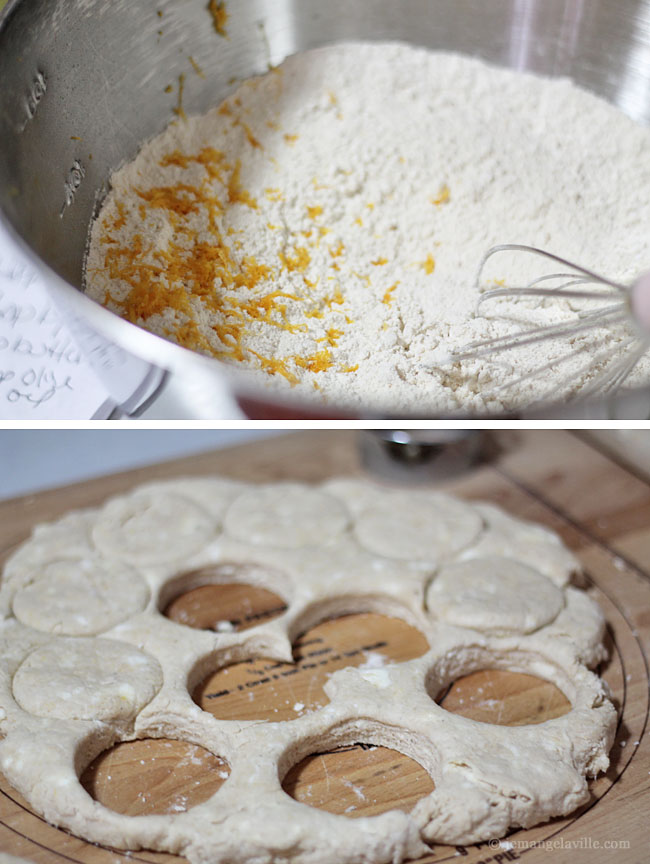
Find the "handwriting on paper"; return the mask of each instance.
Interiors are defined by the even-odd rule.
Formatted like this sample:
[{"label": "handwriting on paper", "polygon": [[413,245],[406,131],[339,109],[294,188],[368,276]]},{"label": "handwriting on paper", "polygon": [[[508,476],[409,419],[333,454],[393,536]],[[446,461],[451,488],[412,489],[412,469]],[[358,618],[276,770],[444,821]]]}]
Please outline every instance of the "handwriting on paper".
[{"label": "handwriting on paper", "polygon": [[38,277],[20,259],[4,237],[0,236],[0,419],[13,420],[90,419],[107,403],[107,395],[94,373],[88,366],[70,335],[58,311],[53,305]]}]

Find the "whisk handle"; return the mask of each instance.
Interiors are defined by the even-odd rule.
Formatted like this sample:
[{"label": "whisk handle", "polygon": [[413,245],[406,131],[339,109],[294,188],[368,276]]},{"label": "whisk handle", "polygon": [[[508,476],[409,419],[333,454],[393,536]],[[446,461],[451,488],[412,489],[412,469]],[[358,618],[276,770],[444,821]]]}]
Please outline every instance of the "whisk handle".
[{"label": "whisk handle", "polygon": [[641,276],[632,286],[630,296],[631,309],[635,319],[640,326],[650,335],[650,272]]}]

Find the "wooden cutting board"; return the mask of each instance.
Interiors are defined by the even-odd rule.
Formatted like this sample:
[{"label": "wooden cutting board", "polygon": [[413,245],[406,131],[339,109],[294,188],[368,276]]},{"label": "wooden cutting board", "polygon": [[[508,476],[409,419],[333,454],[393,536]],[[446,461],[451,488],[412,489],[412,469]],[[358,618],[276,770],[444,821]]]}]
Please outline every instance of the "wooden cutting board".
[{"label": "wooden cutting board", "polygon": [[[648,650],[650,646],[650,486],[575,435],[560,431],[493,432],[496,453],[489,462],[444,487],[461,496],[493,501],[518,516],[542,522],[557,530],[583,560],[587,588],[602,606],[609,623],[610,658],[599,670],[610,686],[620,719],[609,772],[590,783],[591,799],[577,814],[532,829],[512,832],[504,842],[466,847],[435,846],[421,864],[459,859],[469,862],[549,861],[600,862],[644,864],[650,860],[650,746],[646,732],[649,703]],[[220,717],[289,719],[324,702],[322,687],[328,673],[346,664],[378,663],[418,656],[428,647],[420,633],[397,619],[367,614],[326,621],[299,637],[294,646],[294,664],[279,664],[263,658],[217,670],[192,694],[202,707]],[[34,523],[54,519],[69,509],[100,504],[108,496],[153,479],[214,472],[250,481],[289,479],[317,481],[335,474],[360,474],[357,432],[301,432],[112,476],[0,503],[0,560],[28,536]],[[157,740],[125,743],[100,756],[85,772],[81,782],[99,801],[123,813],[178,812],[207,798],[227,779],[228,767],[218,756],[182,742]],[[285,790],[300,801],[354,818],[397,807],[407,810],[433,787],[420,765],[396,752],[362,742],[333,753],[314,754],[291,770],[284,781]],[[566,711],[569,705],[556,687],[529,676],[486,670],[456,682],[440,699],[445,708],[486,723],[512,724],[538,722]],[[183,862],[179,857],[146,851],[124,852],[91,845],[45,823],[0,775],[0,849],[37,862],[75,862],[97,864],[128,862]],[[193,627],[224,619],[240,630],[282,612],[282,600],[271,593],[227,586],[201,588],[174,601],[167,613]]]}]

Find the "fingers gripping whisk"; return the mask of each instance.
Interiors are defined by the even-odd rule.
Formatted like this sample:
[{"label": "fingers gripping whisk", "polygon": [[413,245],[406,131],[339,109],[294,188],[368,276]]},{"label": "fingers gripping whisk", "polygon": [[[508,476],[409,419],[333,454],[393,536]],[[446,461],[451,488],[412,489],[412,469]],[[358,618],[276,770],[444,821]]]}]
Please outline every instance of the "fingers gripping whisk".
[{"label": "fingers gripping whisk", "polygon": [[[535,247],[517,244],[505,244],[491,248],[481,261],[476,282],[478,290],[482,292],[476,307],[476,316],[496,318],[493,310],[488,316],[489,308],[496,300],[513,301],[535,298],[542,302],[562,300],[572,301],[572,309],[566,319],[546,325],[536,326],[473,342],[451,352],[448,358],[449,363],[481,359],[498,360],[502,354],[546,342],[565,342],[569,350],[562,354],[553,353],[552,358],[519,375],[513,375],[497,385],[492,392],[496,395],[532,379],[541,379],[544,373],[552,368],[556,370],[574,360],[584,347],[583,337],[589,337],[591,350],[587,361],[577,370],[573,362],[570,373],[553,381],[553,392],[584,379],[584,384],[573,389],[568,398],[615,393],[626,381],[650,346],[650,273],[640,277],[631,285],[618,283],[554,254]],[[482,289],[486,266],[491,259],[504,253],[535,256],[558,265],[558,272],[546,273],[520,286],[509,286],[499,283],[493,288]],[[581,339],[581,345],[576,346],[576,338]]]}]

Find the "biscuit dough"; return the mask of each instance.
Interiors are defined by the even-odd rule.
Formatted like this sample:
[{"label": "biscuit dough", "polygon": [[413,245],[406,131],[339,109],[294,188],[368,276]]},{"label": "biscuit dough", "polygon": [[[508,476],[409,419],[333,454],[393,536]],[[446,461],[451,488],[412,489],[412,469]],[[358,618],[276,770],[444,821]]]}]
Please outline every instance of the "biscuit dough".
[{"label": "biscuit dough", "polygon": [[162,672],[158,663],[142,652],[126,644],[105,639],[73,639],[67,638],[40,647],[30,654],[18,668],[13,678],[13,693],[17,702],[27,711],[37,716],[67,719],[121,721],[132,720],[143,707],[150,702],[162,685]]},{"label": "biscuit dough", "polygon": [[528,566],[507,558],[492,557],[454,563],[441,569],[432,583],[427,594],[428,609],[447,623],[486,632],[511,632],[526,633],[533,632],[556,619],[564,604],[563,592],[543,575]]},{"label": "biscuit dough", "polygon": [[387,557],[409,560],[438,561],[448,558],[463,549],[472,546],[482,532],[484,519],[474,506],[449,496],[416,489],[402,490],[382,488],[379,495],[375,486],[342,479],[335,479],[324,485],[327,490],[344,501],[355,516],[354,532],[360,545],[372,553]]},{"label": "biscuit dough", "polygon": [[496,556],[501,556],[515,559],[534,568],[561,587],[567,584],[572,574],[580,571],[580,565],[575,557],[562,542],[559,536],[544,526],[518,520],[493,505],[479,502],[473,505],[489,530],[483,532],[476,542],[460,554],[459,560]]},{"label": "biscuit dough", "polygon": [[[603,682],[588,669],[604,658],[604,615],[587,593],[567,584],[578,563],[552,532],[511,517],[491,505],[461,502],[444,494],[390,489],[359,480],[337,479],[317,487],[294,484],[246,485],[214,477],[147,484],[96,509],[69,514],[51,525],[40,526],[6,563],[0,587],[0,769],[31,806],[47,820],[91,841],[125,849],[145,848],[185,855],[194,864],[294,862],[298,864],[386,864],[426,854],[427,842],[468,843],[503,836],[513,825],[526,827],[570,812],[589,799],[587,778],[607,769],[617,716]],[[371,668],[346,667],[332,674],[325,688],[329,704],[285,722],[223,721],[200,709],[189,694],[204,676],[236,658],[261,656],[292,663],[291,640],[324,618],[360,610],[396,615],[422,630],[431,649],[414,660]],[[185,812],[131,818],[93,801],[78,780],[95,756],[120,741],[163,736],[195,744],[223,758],[231,774],[214,796]],[[436,786],[409,814],[396,810],[356,820],[314,809],[287,796],[280,784],[291,767],[311,753],[358,741],[391,747],[420,762]],[[538,724],[512,727],[483,724],[448,712],[434,701],[456,678],[489,667],[525,672],[555,683],[572,703],[567,715]],[[197,630],[166,618],[161,611],[174,596],[209,582],[243,582],[270,588],[286,601],[286,612],[242,632]],[[54,612],[40,596],[49,580],[65,588]],[[121,598],[126,578],[133,582],[132,596]],[[87,623],[79,622],[84,609],[91,609]]]},{"label": "biscuit dough", "polygon": [[369,551],[389,558],[439,560],[447,558],[469,545],[480,533],[482,525],[481,517],[468,506],[462,502],[435,495],[424,496],[415,492],[411,495],[391,495],[370,504],[357,517],[355,531],[358,541]]},{"label": "biscuit dough", "polygon": [[214,520],[204,509],[182,495],[172,492],[163,497],[141,492],[131,496],[113,499],[104,509],[92,528],[92,538],[97,549],[107,557],[144,565],[161,563],[170,558],[181,560],[201,548],[217,532]]},{"label": "biscuit dough", "polygon": [[325,544],[336,538],[345,528],[349,519],[346,509],[333,496],[296,484],[279,484],[242,494],[229,509],[226,518],[226,528],[234,538],[257,545],[269,545],[284,548],[297,548],[304,546]]},{"label": "biscuit dough", "polygon": [[34,569],[33,579],[15,594],[13,600],[13,614],[24,624],[38,630],[72,636],[96,634],[144,609],[150,596],[146,583],[135,569],[123,563],[118,564],[95,557],[90,559],[54,561]]}]

